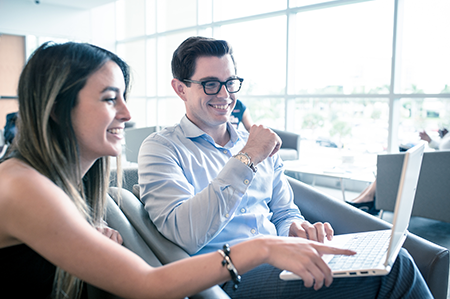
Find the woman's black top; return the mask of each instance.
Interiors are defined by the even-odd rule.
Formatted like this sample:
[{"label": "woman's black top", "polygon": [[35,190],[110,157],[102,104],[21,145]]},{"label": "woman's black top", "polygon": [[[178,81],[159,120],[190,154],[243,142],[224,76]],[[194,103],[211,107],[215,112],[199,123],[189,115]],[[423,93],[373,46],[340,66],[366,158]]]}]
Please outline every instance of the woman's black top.
[{"label": "woman's black top", "polygon": [[56,267],[41,256],[25,244],[21,244],[0,249],[0,298],[51,298],[53,282],[55,275]]}]

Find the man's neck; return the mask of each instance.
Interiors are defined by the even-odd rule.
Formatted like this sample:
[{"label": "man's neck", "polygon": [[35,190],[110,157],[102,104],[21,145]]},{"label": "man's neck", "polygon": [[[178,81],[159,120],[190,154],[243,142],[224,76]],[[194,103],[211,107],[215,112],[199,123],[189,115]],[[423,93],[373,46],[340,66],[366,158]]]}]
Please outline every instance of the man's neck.
[{"label": "man's neck", "polygon": [[198,127],[198,128],[212,137],[215,143],[220,145],[221,146],[225,146],[229,141],[231,137],[230,138],[230,134],[228,131],[228,127],[227,123],[224,123],[214,127],[213,128],[205,126],[202,126],[202,124],[193,122],[188,116],[186,113],[186,118],[192,123]]},{"label": "man's neck", "polygon": [[213,130],[205,131],[206,133],[212,137],[215,143],[221,145],[219,146],[224,146],[229,142],[230,138],[230,133],[229,133],[227,128],[227,124],[225,122],[225,124],[218,127],[217,129]]}]

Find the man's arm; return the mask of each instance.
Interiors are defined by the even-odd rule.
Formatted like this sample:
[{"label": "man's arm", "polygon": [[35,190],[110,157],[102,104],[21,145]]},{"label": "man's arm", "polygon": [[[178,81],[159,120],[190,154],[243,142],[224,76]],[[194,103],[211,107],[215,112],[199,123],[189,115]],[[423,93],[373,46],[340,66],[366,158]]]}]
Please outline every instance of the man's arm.
[{"label": "man's arm", "polygon": [[288,236],[291,223],[296,222],[303,222],[304,219],[294,201],[294,197],[292,189],[284,174],[284,169],[280,158],[278,156],[273,158],[274,160],[274,170],[272,199],[269,203],[269,207],[273,214],[271,221],[275,224],[279,236]]},{"label": "man's arm", "polygon": [[181,246],[190,254],[194,254],[199,250],[220,232],[224,226],[228,224],[253,178],[253,171],[237,159],[231,159],[225,156],[221,165],[214,165],[197,152],[199,150],[191,140],[186,139],[185,149],[176,148],[171,142],[158,135],[154,135],[144,141],[140,151],[139,160],[139,180],[141,192],[141,198],[152,220],[158,229],[165,237]]},{"label": "man's arm", "polygon": [[270,208],[273,213],[272,222],[276,225],[277,229],[278,235],[283,236],[299,237],[323,243],[325,239],[331,240],[334,234],[333,229],[330,224],[326,222],[324,223],[319,222],[312,224],[307,221],[305,221],[294,201],[293,193],[289,183],[284,174],[284,169],[280,158],[275,159],[274,176],[274,184],[272,200],[269,205]]}]

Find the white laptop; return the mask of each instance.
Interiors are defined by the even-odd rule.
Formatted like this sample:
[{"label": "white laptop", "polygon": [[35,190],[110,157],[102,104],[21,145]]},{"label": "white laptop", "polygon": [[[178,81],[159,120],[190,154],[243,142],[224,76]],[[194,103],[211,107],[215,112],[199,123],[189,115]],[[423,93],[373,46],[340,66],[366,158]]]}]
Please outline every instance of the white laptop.
[{"label": "white laptop", "polygon": [[[332,241],[325,241],[325,243],[333,246],[355,250],[357,254],[352,256],[336,255],[324,255],[323,258],[328,264],[332,270],[334,277],[351,277],[375,275],[385,275],[389,273],[405,240],[408,233],[407,230],[413,206],[417,184],[421,167],[423,154],[425,143],[422,142],[417,145],[409,149],[405,154],[397,196],[392,228],[389,230],[382,230],[339,235],[335,236]],[[280,273],[280,278],[284,280],[298,280],[302,278],[289,271],[285,270]]]}]

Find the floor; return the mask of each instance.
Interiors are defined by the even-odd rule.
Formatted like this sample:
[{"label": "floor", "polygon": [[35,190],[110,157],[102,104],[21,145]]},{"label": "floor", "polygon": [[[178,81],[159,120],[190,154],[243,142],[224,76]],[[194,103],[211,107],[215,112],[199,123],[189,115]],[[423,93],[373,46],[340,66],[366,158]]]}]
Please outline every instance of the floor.
[{"label": "floor", "polygon": [[[420,217],[412,217],[410,222],[409,231],[417,235],[434,243],[447,248],[450,250],[450,223],[433,220]],[[349,201],[359,195],[359,192],[351,191],[345,191],[345,194],[343,195],[341,189],[318,186],[316,185],[315,187],[323,192],[340,200],[343,200],[343,196]],[[382,218],[382,219],[391,222],[392,220],[392,212],[384,212]],[[450,299],[450,278],[449,281],[449,289],[447,298]]]}]

